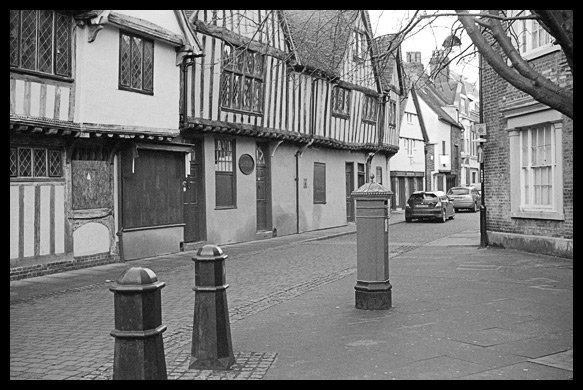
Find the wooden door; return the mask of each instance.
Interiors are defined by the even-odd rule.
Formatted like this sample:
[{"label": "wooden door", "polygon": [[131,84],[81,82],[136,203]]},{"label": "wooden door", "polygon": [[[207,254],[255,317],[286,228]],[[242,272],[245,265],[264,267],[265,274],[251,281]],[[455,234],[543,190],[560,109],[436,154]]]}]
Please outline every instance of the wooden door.
[{"label": "wooden door", "polygon": [[346,187],[346,206],[347,222],[355,222],[354,207],[354,201],[351,197],[351,194],[354,189],[354,164],[351,162],[347,162],[345,165]]},{"label": "wooden door", "polygon": [[202,141],[196,141],[191,154],[190,167],[190,172],[186,177],[185,181],[184,202],[184,219],[185,223],[184,234],[184,242],[193,242],[204,241],[206,238],[206,232],[204,192],[203,160],[202,149]]},{"label": "wooden door", "polygon": [[398,207],[405,208],[405,204],[407,199],[406,196],[407,196],[405,186],[405,177],[398,177],[398,184],[399,188],[398,193],[399,198],[398,201]]},{"label": "wooden door", "polygon": [[257,144],[256,151],[256,197],[257,219],[257,231],[266,231],[271,230],[271,204],[270,185],[269,150],[267,144]]}]

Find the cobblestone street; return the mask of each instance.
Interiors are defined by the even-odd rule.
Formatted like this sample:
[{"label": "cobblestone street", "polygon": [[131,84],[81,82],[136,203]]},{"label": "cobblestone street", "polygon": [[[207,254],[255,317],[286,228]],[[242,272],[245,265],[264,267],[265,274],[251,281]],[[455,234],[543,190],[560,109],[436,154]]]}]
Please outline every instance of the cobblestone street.
[{"label": "cobblestone street", "polygon": [[[236,362],[229,371],[188,370],[194,304],[192,252],[74,271],[11,283],[10,342],[10,379],[111,379],[115,339],[109,334],[113,329],[113,294],[108,287],[129,266],[143,266],[152,269],[166,285],[162,290],[162,323],[168,327],[163,335],[168,379],[261,379],[273,370],[275,378],[287,376],[273,366],[279,362],[290,369],[285,346],[276,347],[267,339],[275,337],[283,342],[291,341],[277,334],[293,328],[293,324],[269,326],[278,332],[251,331],[269,321],[290,321],[284,313],[304,313],[310,305],[291,309],[286,307],[310,300],[312,295],[330,294],[317,299],[327,307],[346,307],[350,321],[365,324],[359,317],[370,317],[371,312],[355,311],[352,305],[356,249],[353,225],[336,237],[318,240],[318,235],[294,236],[250,243],[223,246],[229,257],[226,262],[230,322],[234,333],[233,344]],[[486,348],[501,348],[492,338],[502,338],[502,342],[517,343],[521,337],[532,337],[532,331],[540,338],[516,356],[512,354],[499,362],[514,363],[572,349],[572,330],[568,331],[571,314],[561,311],[569,306],[569,300],[553,307],[559,314],[540,314],[533,298],[501,299],[495,291],[486,294],[490,306],[479,305],[481,312],[473,312],[469,303],[485,293],[466,290],[487,275],[500,275],[509,281],[521,275],[532,275],[527,280],[498,285],[513,289],[528,283],[526,294],[543,294],[545,305],[568,292],[572,261],[551,262],[547,268],[536,268],[536,264],[545,266],[545,259],[502,250],[477,250],[476,232],[467,235],[463,230],[477,215],[460,215],[441,238],[420,231],[421,238],[405,242],[402,238],[419,229],[435,229],[433,224],[403,224],[392,227],[394,239],[390,242],[392,281],[400,293],[399,281],[415,291],[399,297],[397,307],[388,312],[405,333],[394,339],[404,341],[427,327],[422,314],[446,316],[431,322],[447,328],[450,321],[448,310],[455,309],[455,316],[465,316],[456,302],[468,308],[472,320],[452,323],[462,331],[467,324],[469,333]],[[384,333],[362,328],[359,340],[347,344],[349,350],[378,344],[371,339]],[[424,352],[411,355],[418,347],[414,341],[408,348],[405,344],[396,345],[394,351],[405,351],[407,358],[400,363],[418,364]],[[458,281],[447,276],[451,273],[462,275],[485,275],[474,281]],[[429,295],[458,294],[451,302],[441,300],[431,305]],[[508,324],[515,326],[513,320],[529,333],[517,335],[513,330],[498,329]],[[492,259],[500,252],[515,263],[509,267]],[[402,319],[408,324],[411,314],[421,322],[402,329]],[[539,274],[515,273],[515,267],[528,267]],[[481,324],[487,325],[492,329],[478,335],[473,328]],[[353,361],[354,368],[362,363],[342,353],[335,358]],[[513,306],[513,302],[528,302],[526,312]],[[551,358],[551,364],[537,366],[555,370],[553,375],[564,370],[550,367],[557,362]],[[332,328],[331,333],[323,336],[341,343],[344,336],[335,337]],[[441,276],[427,285],[426,272]],[[460,254],[468,251],[475,254],[470,261]],[[327,368],[324,362],[322,367],[306,370],[306,374]],[[457,244],[445,236],[457,235]],[[436,340],[427,340],[430,352]],[[424,253],[432,253],[436,260],[432,261]],[[545,270],[546,280],[539,278],[540,272]],[[334,300],[349,300],[339,306]],[[566,275],[559,278],[546,271]],[[339,296],[335,291],[339,285],[343,286]],[[478,365],[466,365],[476,372]],[[422,246],[432,239],[429,247]],[[487,350],[492,357],[496,351]]]}]

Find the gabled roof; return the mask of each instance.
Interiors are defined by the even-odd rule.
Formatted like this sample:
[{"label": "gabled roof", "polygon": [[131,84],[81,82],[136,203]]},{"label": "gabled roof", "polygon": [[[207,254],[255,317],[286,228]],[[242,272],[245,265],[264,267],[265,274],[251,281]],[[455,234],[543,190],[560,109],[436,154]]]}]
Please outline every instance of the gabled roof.
[{"label": "gabled roof", "polygon": [[359,17],[359,11],[351,10],[283,10],[282,14],[289,28],[290,38],[296,51],[296,58],[299,64],[321,70],[340,77],[345,52],[349,46],[353,22]]},{"label": "gabled roof", "polygon": [[[397,38],[397,34],[387,34],[374,39],[375,56],[378,56],[378,65],[382,90],[387,90],[391,87],[397,88],[401,94],[402,94],[406,97],[406,91],[404,89],[402,79],[401,56],[400,45],[401,41]],[[390,81],[395,70],[397,71],[397,85],[395,85]],[[384,53],[390,53],[387,55]]]},{"label": "gabled roof", "polygon": [[442,107],[447,105],[446,101],[440,97],[439,92],[430,84],[425,84],[417,89],[417,95],[437,114],[439,119],[463,130],[463,126],[448,114]]}]

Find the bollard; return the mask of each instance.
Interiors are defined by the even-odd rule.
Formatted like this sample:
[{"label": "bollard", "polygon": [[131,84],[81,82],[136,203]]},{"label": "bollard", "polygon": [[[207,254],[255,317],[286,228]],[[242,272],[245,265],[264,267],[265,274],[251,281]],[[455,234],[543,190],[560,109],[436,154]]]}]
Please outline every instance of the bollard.
[{"label": "bollard", "polygon": [[228,257],[218,246],[209,244],[199,249],[193,260],[195,264],[195,299],[191,356],[189,368],[202,369],[228,369],[235,361],[232,347],[226,291],[228,284],[226,284],[225,267],[224,261]]},{"label": "bollard", "polygon": [[389,225],[388,202],[392,192],[374,181],[374,175],[370,175],[372,180],[351,193],[352,197],[356,200],[357,245],[357,283],[355,287],[355,307],[359,309],[374,310],[389,309],[392,305],[391,285],[389,281],[388,241],[389,235]]},{"label": "bollard", "polygon": [[113,373],[113,380],[166,380],[167,376],[162,333],[166,330],[166,326],[161,325],[162,320],[161,301],[161,289],[165,286],[165,282],[158,282],[155,273],[148,268],[132,267],[124,273],[110,290],[114,293],[115,327],[111,334],[115,339]]}]

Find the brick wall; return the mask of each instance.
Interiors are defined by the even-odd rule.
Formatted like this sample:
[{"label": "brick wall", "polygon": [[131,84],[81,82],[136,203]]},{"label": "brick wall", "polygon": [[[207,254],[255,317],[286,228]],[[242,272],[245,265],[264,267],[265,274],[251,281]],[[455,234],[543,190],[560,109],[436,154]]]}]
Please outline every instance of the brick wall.
[{"label": "brick wall", "polygon": [[[485,160],[484,164],[485,182],[485,200],[487,208],[487,230],[492,231],[572,239],[573,233],[573,124],[571,119],[563,116],[563,200],[565,221],[558,221],[531,219],[510,219],[510,193],[509,140],[506,128],[506,122],[499,110],[516,100],[528,97],[526,93],[519,91],[497,75],[484,59],[483,61],[482,100],[488,140],[485,147]],[[556,51],[535,59],[530,62],[532,66],[546,77],[562,86],[572,86],[573,79],[562,51]]]},{"label": "brick wall", "polygon": [[69,260],[44,264],[37,264],[28,266],[16,267],[10,269],[10,280],[16,280],[39,276],[47,275],[62,272],[102,265],[106,264],[120,262],[119,255],[112,255],[108,253],[102,253],[93,255],[80,257],[76,257],[72,260]]}]

